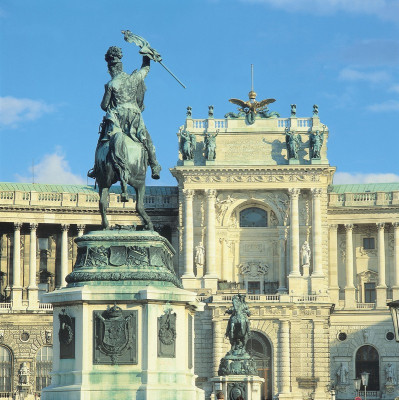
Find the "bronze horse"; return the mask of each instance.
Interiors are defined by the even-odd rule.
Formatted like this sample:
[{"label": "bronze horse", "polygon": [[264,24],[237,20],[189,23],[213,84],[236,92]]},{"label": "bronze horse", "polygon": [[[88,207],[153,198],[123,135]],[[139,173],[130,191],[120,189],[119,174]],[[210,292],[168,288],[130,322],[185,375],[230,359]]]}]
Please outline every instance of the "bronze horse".
[{"label": "bronze horse", "polygon": [[[116,132],[108,141],[99,142],[96,150],[95,159],[96,180],[99,187],[99,193],[100,197],[99,206],[102,219],[102,226],[104,230],[110,226],[107,217],[107,212],[109,197],[109,188],[118,181],[124,181],[135,189],[136,195],[136,210],[139,215],[144,221],[144,229],[153,230],[153,225],[144,207],[145,185],[145,180],[148,163],[148,158],[147,153],[144,147],[138,140],[136,141],[122,132]],[[126,192],[126,188],[122,188],[122,192]],[[124,179],[121,179],[122,174]]]}]

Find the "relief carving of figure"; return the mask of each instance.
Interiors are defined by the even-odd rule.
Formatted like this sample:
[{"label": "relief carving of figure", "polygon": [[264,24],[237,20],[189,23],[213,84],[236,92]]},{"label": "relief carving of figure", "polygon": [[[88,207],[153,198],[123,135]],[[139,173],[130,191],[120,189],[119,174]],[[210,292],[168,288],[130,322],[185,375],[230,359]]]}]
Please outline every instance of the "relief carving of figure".
[{"label": "relief carving of figure", "polygon": [[196,144],[196,139],[195,135],[184,129],[184,130],[181,131],[180,136],[180,150],[182,154],[183,160],[193,160],[194,156],[194,152]]},{"label": "relief carving of figure", "polygon": [[296,133],[296,131],[291,131],[287,126],[285,130],[286,138],[286,144],[288,156],[288,159],[298,159],[298,153],[302,139],[300,134]]},{"label": "relief carving of figure", "polygon": [[338,384],[347,384],[348,382],[348,377],[349,371],[347,366],[346,363],[342,362],[336,373],[338,378]]},{"label": "relief carving of figure", "polygon": [[215,160],[216,158],[216,138],[219,132],[219,130],[217,130],[215,134],[209,133],[205,133],[204,146],[205,144],[205,158],[208,160]]},{"label": "relief carving of figure", "polygon": [[309,244],[306,240],[302,245],[301,250],[301,263],[302,267],[304,265],[306,266],[310,264],[310,260],[311,252]]}]

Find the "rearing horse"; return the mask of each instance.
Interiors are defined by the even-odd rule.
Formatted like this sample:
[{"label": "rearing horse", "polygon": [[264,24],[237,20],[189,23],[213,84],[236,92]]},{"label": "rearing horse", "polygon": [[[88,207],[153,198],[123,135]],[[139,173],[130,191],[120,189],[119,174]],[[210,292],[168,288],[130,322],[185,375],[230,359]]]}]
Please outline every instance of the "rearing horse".
[{"label": "rearing horse", "polygon": [[107,217],[107,213],[109,194],[109,188],[123,177],[123,181],[133,187],[136,193],[136,210],[144,222],[144,229],[153,230],[153,225],[144,207],[145,184],[145,180],[148,163],[148,157],[143,145],[138,141],[134,141],[133,139],[122,132],[116,132],[109,140],[99,143],[96,150],[95,159],[96,178],[99,188],[99,193],[100,197],[99,206],[102,219],[102,225],[104,230],[110,226]]}]

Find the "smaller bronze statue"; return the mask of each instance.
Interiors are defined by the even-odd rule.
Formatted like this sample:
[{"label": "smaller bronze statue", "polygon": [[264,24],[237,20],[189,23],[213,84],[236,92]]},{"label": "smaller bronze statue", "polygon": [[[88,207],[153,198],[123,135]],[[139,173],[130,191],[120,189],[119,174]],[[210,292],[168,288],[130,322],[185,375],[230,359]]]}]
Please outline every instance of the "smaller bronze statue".
[{"label": "smaller bronze statue", "polygon": [[208,160],[212,161],[216,159],[216,138],[219,132],[219,130],[217,130],[215,134],[209,133],[205,133],[204,146],[205,144],[205,158]]},{"label": "smaller bronze statue", "polygon": [[193,117],[192,116],[192,107],[190,106],[187,107],[186,116],[189,118]]},{"label": "smaller bronze statue", "polygon": [[291,117],[296,117],[296,104],[291,104]]},{"label": "smaller bronze statue", "polygon": [[288,159],[298,159],[298,153],[302,139],[300,134],[296,133],[296,131],[290,131],[290,127],[286,127],[285,131],[286,135],[286,145],[287,149]]},{"label": "smaller bronze statue", "polygon": [[195,135],[184,129],[180,132],[180,151],[182,155],[183,160],[193,160],[194,156],[194,153],[196,145],[196,139]]},{"label": "smaller bronze statue", "polygon": [[233,306],[225,312],[231,315],[227,325],[225,336],[229,339],[231,346],[231,350],[221,359],[218,372],[219,376],[230,375],[256,375],[257,373],[255,362],[245,348],[250,336],[250,324],[249,320],[250,312],[248,307],[245,302],[245,295],[238,294],[232,298]]},{"label": "smaller bronze statue", "polygon": [[311,133],[310,138],[310,144],[311,158],[314,159],[320,159],[321,157],[320,152],[321,154],[321,149],[324,141],[325,125],[323,125],[323,130],[321,134],[319,130],[315,130],[317,131]]}]

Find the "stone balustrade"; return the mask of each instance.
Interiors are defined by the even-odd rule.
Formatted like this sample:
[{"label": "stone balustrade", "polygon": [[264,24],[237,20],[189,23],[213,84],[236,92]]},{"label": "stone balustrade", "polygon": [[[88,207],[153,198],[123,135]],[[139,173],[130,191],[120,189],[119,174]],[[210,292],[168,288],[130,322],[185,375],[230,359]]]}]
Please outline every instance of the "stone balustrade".
[{"label": "stone balustrade", "polygon": [[[68,193],[25,191],[3,191],[0,191],[0,206],[12,205],[21,206],[38,206],[65,207],[98,208],[99,195],[93,189],[93,193]],[[146,195],[144,201],[146,208],[178,208],[178,198],[177,193],[172,195]],[[114,193],[110,193],[109,198],[109,208],[120,208],[135,209],[136,205],[135,200],[135,196],[131,194],[131,200],[125,203],[120,201],[120,194]]]},{"label": "stone balustrade", "polygon": [[[278,303],[330,303],[331,301],[328,295],[306,295],[294,296],[290,295],[270,294],[247,294],[246,299],[247,303],[257,302]],[[217,303],[222,302],[231,303],[234,296],[234,294],[217,294],[212,296],[206,295],[197,296],[197,300],[202,302],[213,303]]]},{"label": "stone balustrade", "polygon": [[399,205],[399,191],[393,191],[389,192],[373,192],[351,193],[328,193],[328,205],[331,207],[349,207],[358,206]]}]

